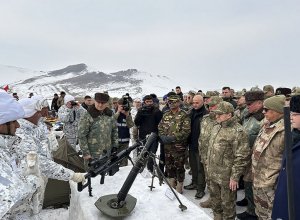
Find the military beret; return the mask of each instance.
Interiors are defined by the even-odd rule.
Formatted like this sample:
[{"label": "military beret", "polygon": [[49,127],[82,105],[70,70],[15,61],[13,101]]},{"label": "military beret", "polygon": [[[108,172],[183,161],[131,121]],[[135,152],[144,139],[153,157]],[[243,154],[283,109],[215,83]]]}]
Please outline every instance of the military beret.
[{"label": "military beret", "polygon": [[234,108],[232,104],[228,102],[224,101],[221,101],[218,105],[216,109],[211,111],[214,112],[217,114],[225,114],[232,113],[234,112]]},{"label": "military beret", "polygon": [[298,113],[300,113],[300,94],[298,95],[292,96],[290,102],[290,111]]},{"label": "military beret", "polygon": [[110,97],[109,96],[108,94],[104,93],[95,93],[95,99],[94,97],[95,101],[100,102],[108,102]]},{"label": "military beret", "polygon": [[279,87],[281,88],[277,88],[275,94],[276,95],[285,95],[286,96],[291,94],[292,92],[290,88],[283,88]]},{"label": "military beret", "polygon": [[261,91],[249,91],[245,93],[245,99],[246,103],[250,103],[258,100],[264,100],[264,92],[260,90]]}]

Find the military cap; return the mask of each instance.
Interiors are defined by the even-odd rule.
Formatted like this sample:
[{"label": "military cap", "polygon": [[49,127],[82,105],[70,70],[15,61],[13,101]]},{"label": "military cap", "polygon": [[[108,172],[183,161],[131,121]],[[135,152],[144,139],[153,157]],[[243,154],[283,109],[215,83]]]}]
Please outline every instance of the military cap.
[{"label": "military cap", "polygon": [[293,89],[291,95],[294,96],[299,96],[300,94],[300,87],[296,87],[294,88]]},{"label": "military cap", "polygon": [[285,99],[286,99],[284,95],[276,95],[266,99],[263,104],[265,108],[273,110],[279,113],[283,113],[283,109],[285,104]]},{"label": "military cap", "polygon": [[280,87],[281,88],[277,88],[275,94],[276,95],[285,95],[286,96],[291,94],[292,92],[290,88],[286,88]]},{"label": "military cap", "polygon": [[265,85],[263,88],[264,93],[270,92],[274,93],[274,87],[271,85]]},{"label": "military cap", "polygon": [[249,90],[252,91],[263,91],[257,86],[253,87]]},{"label": "military cap", "polygon": [[214,91],[207,91],[205,95],[202,97],[207,98],[209,98],[213,96],[217,96],[218,94]]},{"label": "military cap", "polygon": [[170,95],[168,98],[168,100],[173,101],[179,101],[180,100],[180,96],[176,95]]},{"label": "military cap", "polygon": [[245,92],[243,91],[237,91],[236,93],[235,91],[234,98],[240,98],[245,95]]},{"label": "military cap", "polygon": [[211,107],[216,105],[220,103],[223,99],[221,97],[217,96],[212,96],[209,102],[208,103],[209,106]]},{"label": "military cap", "polygon": [[251,103],[258,100],[264,100],[264,92],[260,90],[261,91],[249,91],[245,93],[245,99],[246,103]]},{"label": "military cap", "polygon": [[232,113],[234,112],[234,108],[232,104],[228,102],[224,101],[221,101],[218,105],[216,109],[211,111],[214,112],[217,114],[225,114]]},{"label": "military cap", "polygon": [[191,90],[188,92],[188,94],[193,96],[197,93],[195,91]]},{"label": "military cap", "polygon": [[115,97],[113,97],[112,100],[113,103],[118,102],[119,98]]},{"label": "military cap", "polygon": [[300,93],[299,95],[295,95],[291,97],[290,104],[290,111],[293,112],[300,113]]},{"label": "military cap", "polygon": [[108,102],[110,97],[109,96],[108,94],[104,93],[95,93],[95,99],[94,97],[95,101],[100,102]]}]

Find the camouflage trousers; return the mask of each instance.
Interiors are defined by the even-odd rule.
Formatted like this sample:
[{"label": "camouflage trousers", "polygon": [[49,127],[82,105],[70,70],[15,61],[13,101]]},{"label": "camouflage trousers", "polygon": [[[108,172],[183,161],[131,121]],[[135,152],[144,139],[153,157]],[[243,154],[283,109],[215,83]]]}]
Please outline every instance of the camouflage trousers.
[{"label": "camouflage trousers", "polygon": [[218,214],[222,214],[222,219],[227,220],[234,220],[236,215],[236,207],[235,203],[236,197],[236,191],[231,191],[229,188],[229,183],[225,185],[222,185],[217,183],[213,181],[210,181],[210,191],[211,203],[214,215]]},{"label": "camouflage trousers", "polygon": [[260,220],[270,220],[271,218],[273,205],[275,193],[275,191],[273,187],[259,188],[257,188],[253,186],[253,193],[254,197],[255,209],[256,214]]},{"label": "camouflage trousers", "polygon": [[185,177],[185,170],[184,166],[185,162],[185,147],[184,147],[180,145],[165,145],[165,171],[169,179],[170,178],[174,178],[179,182],[183,182]]},{"label": "camouflage trousers", "polygon": [[[127,149],[129,147],[129,143],[119,143],[118,149],[117,151],[118,153],[122,151],[123,150]],[[128,158],[123,158],[121,162],[120,163],[120,167],[127,166],[128,164]]]},{"label": "camouflage trousers", "polygon": [[211,194],[210,185],[209,177],[208,174],[207,170],[207,166],[204,162],[203,165],[205,176],[206,186],[209,193],[210,194]]}]

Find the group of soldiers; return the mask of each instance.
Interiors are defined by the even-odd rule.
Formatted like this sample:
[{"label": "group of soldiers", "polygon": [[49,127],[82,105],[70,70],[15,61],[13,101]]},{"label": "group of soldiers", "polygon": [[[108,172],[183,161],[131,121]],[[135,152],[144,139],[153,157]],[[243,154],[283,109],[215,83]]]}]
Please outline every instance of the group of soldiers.
[{"label": "group of soldiers", "polygon": [[[190,91],[184,95],[179,86],[164,96],[161,103],[155,94],[132,100],[129,94],[119,98],[112,98],[106,93],[95,93],[94,101],[90,96],[86,96],[83,103],[76,102],[75,97],[61,92],[61,97],[55,96],[50,107],[57,112],[58,119],[64,123],[64,133],[68,141],[73,148],[81,151],[86,165],[90,159],[100,157],[106,150],[110,153],[121,151],[137,140],[145,142],[147,135],[153,132],[158,133],[159,139],[152,144],[151,151],[155,154],[160,145],[160,158],[166,166],[159,165],[164,172],[170,184],[181,194],[184,190],[197,189],[195,198],[200,199],[205,195],[205,188],[209,192],[210,198],[199,205],[205,208],[212,208],[215,219],[236,219],[236,191],[244,181],[245,195],[248,206],[246,212],[237,215],[238,219],[271,219],[272,210],[277,180],[281,166],[284,148],[283,107],[300,94],[298,90],[292,91],[287,88],[280,88],[275,91],[272,86],[268,85],[261,90],[255,87],[248,91],[235,92],[229,87],[222,87],[222,95],[216,91],[198,92]],[[35,215],[39,213],[40,208],[33,210],[34,196],[39,191],[37,200],[40,207],[43,191],[38,188],[44,188],[48,178],[52,178],[80,182],[84,181],[84,174],[71,171],[53,162],[51,156],[50,136],[49,131],[41,119],[43,110],[49,108],[43,97],[35,96],[17,102],[8,94],[1,91],[1,99],[10,101],[4,105],[10,105],[15,106],[6,110],[2,106],[0,110],[1,146],[1,151],[7,152],[6,173],[4,183],[1,176],[0,185],[6,193],[7,199],[2,201],[13,201],[11,205],[7,202],[0,211],[2,217],[18,216],[22,214]],[[37,158],[41,175],[23,171],[30,167],[31,158]],[[191,167],[192,181],[190,185],[183,186],[187,158]],[[18,191],[13,187],[19,182],[23,182],[25,195],[19,199],[11,199],[10,195],[18,195]],[[153,167],[153,160],[149,159],[147,167],[150,172],[154,172]],[[5,141],[11,138],[16,139],[15,130],[21,138],[19,142],[11,141]],[[17,107],[20,109],[16,115],[12,109]],[[26,208],[18,208],[24,203],[28,204]],[[121,165],[125,166],[129,163],[125,159]],[[30,198],[28,203],[24,202],[24,197]],[[8,172],[17,174],[9,177]],[[35,181],[33,177],[37,177],[39,181]],[[18,173],[14,170],[24,170]],[[7,186],[5,181],[10,182]],[[139,153],[135,151],[134,156]]]}]

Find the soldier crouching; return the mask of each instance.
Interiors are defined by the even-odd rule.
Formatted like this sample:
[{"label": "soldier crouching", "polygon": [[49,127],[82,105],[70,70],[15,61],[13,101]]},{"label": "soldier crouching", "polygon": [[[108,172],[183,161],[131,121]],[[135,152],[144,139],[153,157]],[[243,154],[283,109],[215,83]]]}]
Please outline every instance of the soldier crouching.
[{"label": "soldier crouching", "polygon": [[187,141],[188,136],[190,132],[190,119],[187,113],[179,108],[180,104],[180,97],[177,95],[173,95],[169,97],[168,102],[170,110],[165,113],[158,127],[160,139],[164,145],[165,149],[166,173],[169,179],[170,184],[174,188],[176,188],[177,192],[182,193],[183,189],[183,183],[185,176],[184,161],[185,163],[185,153]]},{"label": "soldier crouching", "polygon": [[238,187],[238,181],[250,160],[250,149],[248,146],[248,142],[247,135],[244,130],[235,117],[233,117],[234,108],[230,103],[223,101],[218,104],[217,109],[212,111],[216,114],[217,123],[213,128],[211,132],[211,136],[209,143],[207,158],[207,165],[210,182],[211,196],[211,203],[215,220],[223,220],[235,219],[236,213],[235,207],[236,191]]}]

